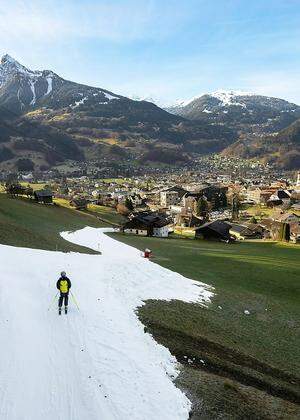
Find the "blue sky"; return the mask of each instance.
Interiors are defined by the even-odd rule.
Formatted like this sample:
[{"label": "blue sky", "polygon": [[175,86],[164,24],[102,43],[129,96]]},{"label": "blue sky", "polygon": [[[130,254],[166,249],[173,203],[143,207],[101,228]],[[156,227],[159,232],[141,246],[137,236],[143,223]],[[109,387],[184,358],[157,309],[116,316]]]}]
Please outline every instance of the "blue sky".
[{"label": "blue sky", "polygon": [[151,97],[162,103],[170,103],[178,99],[187,99],[196,95],[221,89],[245,90],[285,98],[300,104],[300,0],[119,0],[26,0],[0,0],[0,54],[8,53],[25,65],[34,69],[51,69],[65,78],[91,85],[102,87],[127,96]]}]

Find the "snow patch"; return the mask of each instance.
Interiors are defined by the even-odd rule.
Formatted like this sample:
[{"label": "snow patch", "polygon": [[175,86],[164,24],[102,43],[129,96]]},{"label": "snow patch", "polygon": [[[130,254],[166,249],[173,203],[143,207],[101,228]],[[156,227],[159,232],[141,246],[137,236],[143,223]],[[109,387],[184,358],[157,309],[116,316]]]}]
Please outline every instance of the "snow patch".
[{"label": "snow patch", "polygon": [[105,93],[103,92],[105,96],[109,101],[112,100],[119,99],[119,98],[108,93]]},{"label": "snow patch", "polygon": [[[71,419],[106,420],[188,420],[191,404],[186,395],[177,388],[171,380],[178,374],[176,360],[165,347],[156,343],[150,334],[146,333],[134,310],[148,299],[180,299],[187,302],[202,302],[207,305],[212,295],[212,289],[207,285],[191,280],[142,258],[138,250],[116,241],[104,234],[108,229],[87,228],[74,233],[62,233],[62,237],[69,241],[101,251],[103,255],[93,255],[36,250],[0,245],[0,264],[3,276],[9,279],[9,284],[1,284],[0,303],[0,317],[2,321],[0,331],[1,350],[0,375],[0,418],[12,420],[26,419],[35,420]],[[62,270],[66,271],[72,281],[72,289],[80,308],[79,313],[70,295],[69,314],[59,317],[55,303],[50,311],[46,311],[56,292],[56,279]]]},{"label": "snow patch", "polygon": [[172,106],[175,108],[181,108],[186,106],[195,100],[201,97],[203,95],[197,96],[195,96],[189,99],[185,100],[179,99],[181,100],[176,100],[174,105]]},{"label": "snow patch", "polygon": [[31,105],[35,105],[36,101],[35,85],[35,81],[31,79],[29,79],[29,84],[32,92],[32,96],[33,96],[31,101],[30,104]]},{"label": "snow patch", "polygon": [[219,90],[215,92],[214,92],[209,95],[210,96],[219,100],[220,101],[222,106],[227,106],[232,105],[241,106],[245,107],[245,105],[238,102],[236,100],[237,97],[246,96],[255,96],[255,94],[253,93],[241,91],[233,91]]},{"label": "snow patch", "polygon": [[81,105],[85,103],[88,99],[88,97],[85,97],[81,99],[82,100],[77,101],[76,100],[74,105],[71,105],[72,110],[73,109],[76,108]]},{"label": "snow patch", "polygon": [[52,91],[53,87],[53,80],[51,76],[47,76],[49,77],[46,77],[47,83],[48,83],[47,90],[44,96],[45,96],[49,95]]},{"label": "snow patch", "polygon": [[21,108],[24,108],[25,105],[24,104],[21,100],[20,97],[20,89],[19,87],[17,94],[18,101],[20,102]]},{"label": "snow patch", "polygon": [[[221,101],[221,105],[223,106],[232,105],[242,106],[244,107],[245,105],[241,103],[236,101],[236,98],[242,96],[256,96],[256,94],[254,93],[238,90],[234,91],[234,90],[229,91],[225,90],[219,90],[209,94],[204,94],[198,95],[186,100],[176,100],[174,104],[172,105],[167,106],[166,108],[175,108],[173,109],[179,108],[179,109],[184,107],[190,104],[194,101],[204,96],[205,95],[215,98]],[[204,111],[202,112],[206,112],[208,111]]]}]

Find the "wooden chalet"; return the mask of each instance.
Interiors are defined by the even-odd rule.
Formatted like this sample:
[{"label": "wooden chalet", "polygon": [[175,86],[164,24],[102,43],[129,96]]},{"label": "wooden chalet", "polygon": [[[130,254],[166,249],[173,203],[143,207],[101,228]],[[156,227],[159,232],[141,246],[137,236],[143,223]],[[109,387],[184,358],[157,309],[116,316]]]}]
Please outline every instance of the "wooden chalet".
[{"label": "wooden chalet", "polygon": [[123,225],[122,229],[124,233],[134,234],[144,236],[168,237],[169,231],[168,226],[170,222],[167,218],[162,215],[156,214],[140,214],[135,216],[130,220]]},{"label": "wooden chalet", "polygon": [[265,218],[267,219],[262,219],[258,224],[264,228],[264,238],[269,239],[271,239],[275,241],[289,241],[290,237],[290,225],[287,223],[276,221],[270,218]]},{"label": "wooden chalet", "polygon": [[230,223],[231,227],[229,231],[230,235],[234,236],[235,238],[240,240],[251,239],[262,239],[263,235],[263,227],[256,224],[251,224],[245,225],[234,223]]},{"label": "wooden chalet", "polygon": [[219,220],[215,220],[217,221],[208,222],[203,225],[199,227],[195,230],[195,238],[200,239],[223,241],[229,242],[234,240],[235,239],[231,236],[230,231],[231,226],[229,223]]},{"label": "wooden chalet", "polygon": [[36,202],[44,204],[52,204],[53,202],[53,192],[49,190],[45,189],[47,190],[39,190],[34,192],[33,195]]},{"label": "wooden chalet", "polygon": [[70,205],[73,207],[77,210],[85,210],[87,209],[88,201],[84,198],[75,198],[71,200],[70,201]]}]

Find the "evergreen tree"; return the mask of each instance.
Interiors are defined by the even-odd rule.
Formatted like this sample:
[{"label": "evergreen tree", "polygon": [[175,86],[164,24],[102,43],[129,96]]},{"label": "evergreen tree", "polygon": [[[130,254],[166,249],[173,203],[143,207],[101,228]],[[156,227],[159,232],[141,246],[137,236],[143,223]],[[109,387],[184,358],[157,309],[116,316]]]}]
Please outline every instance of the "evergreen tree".
[{"label": "evergreen tree", "polygon": [[132,211],[134,208],[132,201],[127,197],[125,201],[125,205],[128,210]]},{"label": "evergreen tree", "polygon": [[221,207],[227,207],[228,203],[227,202],[227,197],[225,192],[223,190],[220,194],[220,199]]},{"label": "evergreen tree", "polygon": [[240,203],[239,198],[237,194],[236,193],[233,197],[232,202],[232,220],[237,220],[239,217]]},{"label": "evergreen tree", "polygon": [[203,218],[204,221],[207,221],[209,218],[209,207],[208,202],[205,196],[201,196],[198,201],[197,203],[196,210],[197,215]]},{"label": "evergreen tree", "polygon": [[223,209],[221,208],[227,207],[227,198],[225,192],[222,191],[216,194],[215,195],[213,201],[213,209],[216,210]]}]

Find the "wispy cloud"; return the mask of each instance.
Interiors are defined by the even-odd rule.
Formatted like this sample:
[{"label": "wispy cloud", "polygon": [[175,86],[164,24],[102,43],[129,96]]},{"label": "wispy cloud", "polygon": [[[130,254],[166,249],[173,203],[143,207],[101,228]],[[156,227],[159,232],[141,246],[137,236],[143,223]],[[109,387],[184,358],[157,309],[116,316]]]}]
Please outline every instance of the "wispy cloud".
[{"label": "wispy cloud", "polygon": [[221,88],[243,89],[274,96],[280,96],[300,103],[300,42],[300,17],[299,0],[272,0],[272,8],[269,0],[254,0],[250,2],[235,0],[131,0],[0,0],[0,53],[9,53],[26,65],[35,69],[49,68],[68,79],[105,88],[126,95],[150,96],[159,99],[161,103],[168,103],[179,98],[187,98]]},{"label": "wispy cloud", "polygon": [[80,1],[37,0],[25,1],[20,0],[14,1],[2,0],[0,4],[0,25],[1,37],[27,37],[32,40],[48,41],[61,40],[65,38],[91,38],[123,43],[146,39],[160,39],[169,35],[173,29],[178,30],[178,25],[182,24],[187,16],[184,5],[176,5],[174,10],[174,0],[159,4],[153,1],[132,0],[126,1],[94,1],[90,0]]}]

